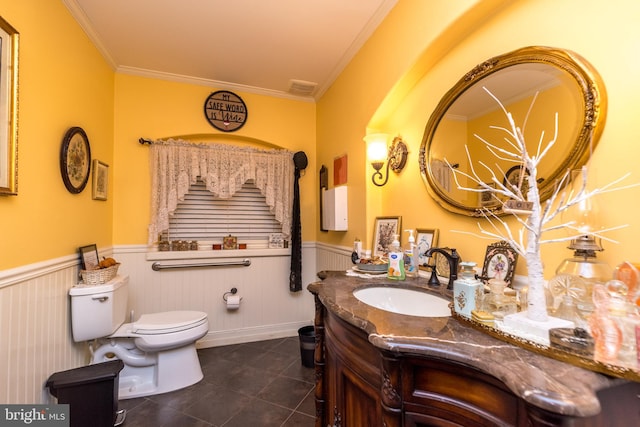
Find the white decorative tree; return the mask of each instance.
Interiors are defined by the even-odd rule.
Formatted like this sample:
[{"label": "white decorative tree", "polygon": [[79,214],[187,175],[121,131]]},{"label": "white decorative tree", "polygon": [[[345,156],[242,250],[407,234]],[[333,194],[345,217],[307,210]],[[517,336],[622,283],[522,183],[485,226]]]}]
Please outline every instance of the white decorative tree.
[{"label": "white decorative tree", "polygon": [[[541,132],[536,153],[532,154],[528,151],[523,130],[515,122],[512,115],[504,106],[488,89],[483,89],[496,101],[506,116],[510,127],[491,126],[505,133],[506,148],[490,142],[477,135],[474,136],[484,143],[487,149],[499,160],[520,165],[521,171],[518,184],[503,182],[504,170],[496,163],[497,174],[486,162],[478,161],[478,165],[487,170],[491,176],[491,184],[481,179],[474,166],[468,149],[465,145],[466,154],[470,167],[469,172],[459,170],[448,163],[454,177],[458,189],[479,193],[489,192],[494,200],[502,206],[503,211],[511,213],[520,227],[516,236],[506,222],[496,215],[494,210],[485,207],[480,211],[490,225],[489,230],[478,223],[480,233],[460,232],[487,239],[506,241],[521,256],[526,260],[529,284],[527,319],[538,322],[546,322],[548,318],[544,287],[543,265],[541,259],[540,246],[547,243],[573,240],[586,234],[604,240],[613,241],[602,236],[606,232],[623,227],[621,226],[586,232],[578,228],[574,222],[568,221],[550,225],[553,221],[570,208],[597,195],[638,185],[616,186],[630,174],[627,174],[603,187],[591,190],[587,189],[587,167],[583,166],[581,176],[581,183],[572,194],[565,190],[571,177],[571,171],[567,171],[555,185],[555,190],[545,202],[541,203],[537,183],[538,165],[556,142],[558,135],[558,113],[555,113],[555,133],[546,143],[544,132]],[[571,230],[568,236],[546,240],[541,239],[544,232],[563,228]],[[461,175],[474,183],[474,187],[460,185]],[[533,98],[529,111],[530,113],[538,94]],[[526,178],[528,186],[521,185]],[[527,188],[525,195],[521,189]]]}]

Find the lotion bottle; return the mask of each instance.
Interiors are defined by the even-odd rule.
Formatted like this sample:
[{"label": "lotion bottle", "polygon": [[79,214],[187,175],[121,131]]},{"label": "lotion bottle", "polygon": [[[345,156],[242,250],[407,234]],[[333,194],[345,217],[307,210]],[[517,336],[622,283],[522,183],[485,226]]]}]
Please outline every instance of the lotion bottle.
[{"label": "lotion bottle", "polygon": [[404,255],[399,243],[398,239],[398,235],[396,234],[390,248],[389,255],[388,278],[396,280],[405,280]]},{"label": "lotion bottle", "polygon": [[405,276],[408,278],[414,278],[418,277],[418,251],[417,247],[415,243],[415,238],[413,234],[414,230],[410,229],[404,231],[409,233],[408,242],[404,250],[404,260]]}]

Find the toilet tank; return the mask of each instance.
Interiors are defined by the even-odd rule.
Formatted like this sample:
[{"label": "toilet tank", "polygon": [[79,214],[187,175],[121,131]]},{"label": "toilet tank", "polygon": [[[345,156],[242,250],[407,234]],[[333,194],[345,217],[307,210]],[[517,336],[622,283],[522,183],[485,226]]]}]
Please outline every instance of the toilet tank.
[{"label": "toilet tank", "polygon": [[107,283],[99,285],[78,285],[71,288],[69,292],[71,299],[71,319],[73,339],[77,342],[85,341],[108,336],[115,332],[125,321],[126,317],[128,297],[128,287],[129,277],[119,275]]}]

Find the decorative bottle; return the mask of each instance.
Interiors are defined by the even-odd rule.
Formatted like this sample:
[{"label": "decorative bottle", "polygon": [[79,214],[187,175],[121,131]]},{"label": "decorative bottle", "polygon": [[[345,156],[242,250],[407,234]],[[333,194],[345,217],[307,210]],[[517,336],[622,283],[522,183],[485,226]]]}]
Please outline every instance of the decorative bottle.
[{"label": "decorative bottle", "polygon": [[617,324],[610,314],[609,310],[611,297],[604,285],[596,284],[593,288],[593,300],[595,308],[589,319],[589,325],[595,342],[594,359],[604,363],[612,363],[617,361],[619,352],[622,345],[622,332]]},{"label": "decorative bottle", "polygon": [[480,305],[480,301],[484,293],[484,286],[482,282],[475,278],[475,262],[461,262],[460,265],[462,269],[461,273],[461,277],[454,281],[453,288],[454,311],[459,314],[466,317],[471,318],[472,316],[471,312],[476,309],[476,307]]},{"label": "decorative bottle", "polygon": [[489,280],[490,293],[486,304],[485,305],[487,310],[493,315],[496,320],[502,320],[506,315],[516,313],[517,311],[517,303],[516,298],[505,294],[505,288],[507,287],[507,283],[503,280],[494,278]]}]

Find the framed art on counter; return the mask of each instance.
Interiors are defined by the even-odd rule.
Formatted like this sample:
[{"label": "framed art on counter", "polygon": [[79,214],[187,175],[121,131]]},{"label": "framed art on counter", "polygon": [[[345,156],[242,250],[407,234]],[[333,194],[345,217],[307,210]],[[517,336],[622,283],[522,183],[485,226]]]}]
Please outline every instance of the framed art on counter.
[{"label": "framed art on counter", "polygon": [[505,241],[501,241],[490,245],[487,248],[482,271],[482,278],[487,280],[494,278],[504,280],[509,286],[512,282],[518,255],[512,247]]},{"label": "framed art on counter", "polygon": [[379,217],[375,218],[374,227],[372,256],[375,257],[387,256],[389,247],[392,243],[394,239],[394,235],[398,235],[398,239],[400,242],[401,219],[400,215],[393,217]]},{"label": "framed art on counter", "polygon": [[429,258],[425,256],[426,251],[431,248],[437,246],[438,238],[438,229],[416,229],[416,244],[418,248],[418,261],[419,269],[424,270],[428,270]]}]

